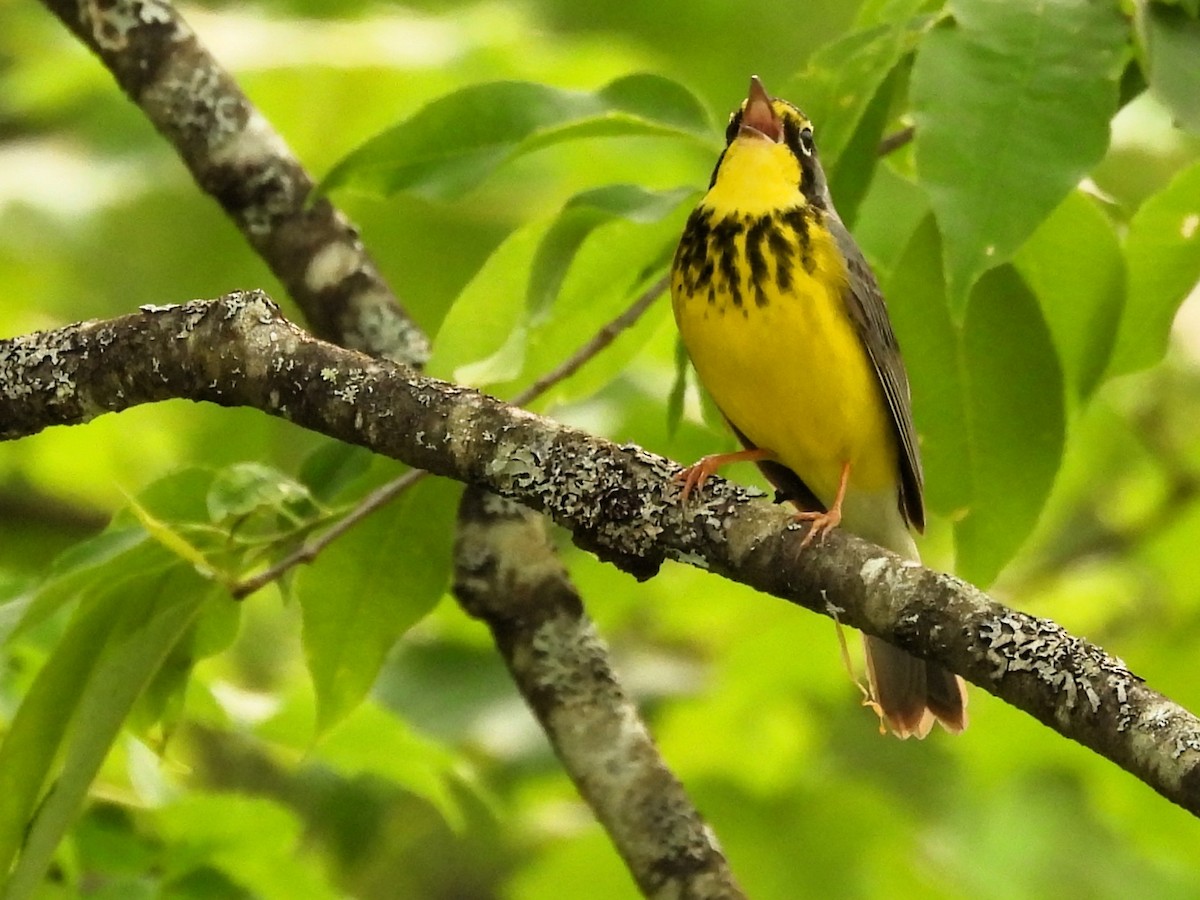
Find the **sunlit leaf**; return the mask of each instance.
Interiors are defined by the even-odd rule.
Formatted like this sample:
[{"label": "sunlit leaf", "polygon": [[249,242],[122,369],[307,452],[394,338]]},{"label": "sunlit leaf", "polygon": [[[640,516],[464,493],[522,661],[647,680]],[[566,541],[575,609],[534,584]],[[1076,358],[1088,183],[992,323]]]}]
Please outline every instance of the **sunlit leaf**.
[{"label": "sunlit leaf", "polygon": [[1125,244],[1128,272],[1127,300],[1121,322],[1111,368],[1112,374],[1129,372],[1156,362],[1165,352],[1169,331],[1179,306],[1200,281],[1200,162],[1182,172],[1164,189],[1145,202],[1131,221]]},{"label": "sunlit leaf", "polygon": [[616,218],[643,223],[658,221],[675,211],[684,201],[698,199],[698,192],[690,187],[664,191],[651,191],[636,185],[615,184],[587,191],[572,198],[564,206],[558,218],[544,236],[535,256],[529,280],[527,302],[531,316],[535,320],[547,311],[556,297],[581,245],[596,228]]},{"label": "sunlit leaf", "polygon": [[[610,209],[623,209],[626,214],[596,213],[600,220],[566,226],[557,236],[553,233],[562,217],[551,223],[534,223],[515,232],[497,250],[456,301],[443,322],[429,366],[431,372],[508,396],[560,365],[662,275],[674,251],[688,208],[677,201],[685,194],[617,190],[598,194],[601,202]],[[584,395],[615,377],[665,313],[665,300],[586,365],[557,396]],[[537,270],[539,253],[558,256],[557,260],[543,254],[542,285],[556,281],[550,306],[532,310],[527,304],[529,271]],[[593,212],[579,213],[585,221]]]},{"label": "sunlit leaf", "polygon": [[190,564],[204,577],[223,581],[226,577],[213,567],[202,551],[191,543],[177,530],[169,524],[154,517],[135,500],[131,498],[128,505],[129,510],[142,526],[150,537],[176,556]]},{"label": "sunlit leaf", "polygon": [[1088,0],[955,0],[950,5],[953,16],[926,35],[916,56],[911,91],[916,128],[916,161],[920,182],[928,192],[943,236],[949,297],[956,320],[964,314],[970,288],[983,272],[1008,260],[1034,229],[1103,156],[1109,136],[1109,122],[1116,109],[1118,73],[1128,32],[1115,4]]},{"label": "sunlit leaf", "polygon": [[[0,807],[0,862],[9,860],[12,829],[33,818],[20,856],[7,887],[6,899],[32,896],[58,844],[72,820],[133,705],[181,636],[186,632],[203,602],[213,596],[214,587],[183,566],[177,566],[169,577],[153,573],[137,575],[115,586],[81,612],[37,679],[0,749],[0,778],[20,780],[20,784],[0,785],[6,799]],[[61,753],[62,767],[52,790],[33,814],[33,806],[53,762]]]},{"label": "sunlit leaf", "polygon": [[529,274],[533,259],[551,223],[539,222],[522,227],[506,238],[455,301],[444,319],[434,344],[434,350],[427,369],[433,375],[476,386],[483,386],[516,378],[523,365],[526,310],[525,299]]},{"label": "sunlit leaf", "polygon": [[407,189],[427,196],[450,197],[470,190],[498,166],[522,154],[560,142],[582,138],[639,135],[683,136],[709,141],[716,135],[702,104],[683,86],[658,75],[639,74],[623,77],[594,92],[574,91],[526,82],[497,82],[471,86],[437,99],[409,119],[367,142],[336,165],[323,181],[321,191],[345,187],[385,194]]},{"label": "sunlit leaf", "polygon": [[1124,302],[1125,264],[1113,225],[1094,199],[1076,190],[1041,224],[1016,255],[1013,261],[1039,302],[1074,399],[1088,397],[1108,364]]},{"label": "sunlit leaf", "polygon": [[918,13],[935,13],[942,7],[942,0],[865,0],[857,9],[854,21],[855,27],[861,29],[882,24],[904,22]]},{"label": "sunlit leaf", "polygon": [[[597,227],[579,248],[575,261],[565,277],[552,309],[529,327],[525,363],[520,378],[502,388],[509,395],[560,365],[633,303],[644,292],[652,288],[665,273],[678,241],[689,208],[677,206],[661,221],[642,223],[617,218]],[[635,326],[619,331],[614,342],[592,357],[570,380],[555,388],[554,399],[560,401],[585,397],[616,377],[667,314],[669,302],[663,292]]]},{"label": "sunlit leaf", "polygon": [[901,60],[916,48],[920,36],[932,21],[930,16],[916,16],[916,8],[921,4],[911,1],[900,5],[909,7],[904,25],[878,24],[851,32],[826,45],[813,54],[804,70],[787,82],[779,94],[800,106],[812,120],[823,163],[829,173],[836,171],[841,157],[867,116],[870,105]]},{"label": "sunlit leaf", "polygon": [[[207,499],[214,475],[212,468],[193,466],[174,470],[138,490],[136,498],[139,506],[155,518],[164,522],[207,522]],[[111,527],[134,523],[141,524],[137,516],[131,508],[123,508],[114,515]]]}]

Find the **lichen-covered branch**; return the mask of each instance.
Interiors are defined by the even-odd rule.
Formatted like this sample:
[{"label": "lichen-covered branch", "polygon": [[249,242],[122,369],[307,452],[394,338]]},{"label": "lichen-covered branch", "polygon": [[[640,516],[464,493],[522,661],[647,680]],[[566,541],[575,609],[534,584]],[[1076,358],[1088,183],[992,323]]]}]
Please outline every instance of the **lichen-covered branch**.
[{"label": "lichen-covered branch", "polygon": [[546,513],[571,532],[576,542],[640,577],[652,576],[666,557],[698,565],[825,615],[836,605],[841,620],[943,664],[1062,733],[1112,760],[1188,810],[1200,815],[1200,719],[1144,685],[1122,662],[1050,621],[1008,609],[959,579],[908,562],[852,536],[835,531],[818,550],[799,551],[800,531],[787,512],[717,478],[684,508],[672,478],[676,465],[633,446],[618,446],[464,388],[321,342],[285,320],[264,294],[252,292],[156,309],[105,322],[83,324],[0,342],[0,437],[14,439],[56,424],[78,424],[104,412],[175,397],[252,407],[439,474],[480,485]]},{"label": "lichen-covered branch", "polygon": [[308,205],[314,182],[279,135],[203,45],[168,0],[42,0],[45,5],[106,65],[121,87],[176,150],[201,188],[219,203],[300,306],[316,334],[342,345],[417,366],[429,357],[428,339],[407,315],[369,257],[354,226],[323,197]]},{"label": "lichen-covered branch", "polygon": [[608,650],[583,610],[582,604],[547,535],[544,518],[514,502],[472,486],[463,495],[455,557],[455,593],[464,609],[487,624],[510,672],[580,792],[596,814],[646,897],[732,900],[744,897],[709,829],[662,758],[610,665]]}]

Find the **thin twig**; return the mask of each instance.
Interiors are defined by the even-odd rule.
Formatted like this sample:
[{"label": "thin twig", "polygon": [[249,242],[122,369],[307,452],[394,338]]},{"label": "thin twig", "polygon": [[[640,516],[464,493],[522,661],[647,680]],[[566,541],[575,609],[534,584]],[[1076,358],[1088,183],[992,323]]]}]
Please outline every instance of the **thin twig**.
[{"label": "thin twig", "polygon": [[[359,522],[415,485],[429,473],[415,468],[371,492],[334,525],[270,567],[235,584],[230,592],[237,599],[242,599],[281,577],[296,566],[311,563],[331,543]],[[664,276],[649,287],[625,310],[607,323],[584,345],[556,368],[545,374],[513,398],[513,405],[526,405],[575,373],[588,361],[613,342],[618,335],[634,325],[666,288],[668,279]]]},{"label": "thin twig", "polygon": [[526,405],[575,373],[588,361],[613,342],[619,334],[631,327],[649,308],[668,285],[668,277],[664,276],[643,292],[626,310],[602,327],[593,338],[557,367],[539,378],[528,387],[512,398],[513,405]]},{"label": "thin twig", "polygon": [[886,156],[904,146],[912,141],[915,135],[915,127],[910,125],[903,128],[889,135],[884,136],[881,141],[876,154],[881,157]]},{"label": "thin twig", "polygon": [[412,487],[429,474],[425,469],[413,469],[371,492],[364,498],[347,514],[324,532],[269,568],[234,585],[230,592],[235,599],[243,599],[285,574],[297,565],[309,563],[330,544],[364,518],[369,515]]}]

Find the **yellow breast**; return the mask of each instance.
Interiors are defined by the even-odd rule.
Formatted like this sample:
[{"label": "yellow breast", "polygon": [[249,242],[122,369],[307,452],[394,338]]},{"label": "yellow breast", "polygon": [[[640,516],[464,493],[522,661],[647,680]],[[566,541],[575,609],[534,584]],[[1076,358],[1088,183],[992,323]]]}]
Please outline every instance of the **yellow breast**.
[{"label": "yellow breast", "polygon": [[[844,462],[851,464],[850,490],[879,491],[899,483],[896,437],[877,376],[846,310],[847,274],[843,259],[825,226],[822,210],[796,203],[796,189],[778,197],[738,185],[736,167],[712,189],[690,219],[677,255],[672,280],[673,307],[680,333],[701,380],[730,422],[757,446],[769,450],[797,474],[825,504],[833,501]],[[755,178],[758,186],[774,181]],[[779,202],[786,195],[790,208]]]}]

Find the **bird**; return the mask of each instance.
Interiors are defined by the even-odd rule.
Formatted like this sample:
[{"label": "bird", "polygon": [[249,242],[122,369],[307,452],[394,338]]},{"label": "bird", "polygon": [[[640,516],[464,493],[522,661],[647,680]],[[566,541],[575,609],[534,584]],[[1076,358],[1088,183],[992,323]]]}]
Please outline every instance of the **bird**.
[{"label": "bird", "polygon": [[[810,546],[836,526],[915,562],[921,559],[911,531],[924,529],[923,475],[907,375],[882,294],[872,270],[835,209],[817,153],[812,122],[791,102],[771,97],[755,75],[745,100],[731,115],[708,189],[688,218],[670,269],[672,305],[680,337],[699,379],[745,449],[705,457],[678,473],[684,503],[722,464],[754,460],[781,496],[797,508],[796,518],[810,523],[800,547]],[[886,729],[901,738],[927,736],[935,721],[956,734],[968,725],[964,681],[936,663],[920,659],[879,638],[864,635],[871,702]]]}]

